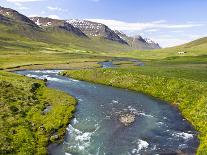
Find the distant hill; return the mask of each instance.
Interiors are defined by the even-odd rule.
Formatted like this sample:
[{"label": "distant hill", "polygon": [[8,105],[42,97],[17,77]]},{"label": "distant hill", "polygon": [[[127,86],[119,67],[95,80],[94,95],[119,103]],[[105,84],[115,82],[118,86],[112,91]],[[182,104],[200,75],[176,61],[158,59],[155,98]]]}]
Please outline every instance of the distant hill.
[{"label": "distant hill", "polygon": [[136,49],[145,50],[155,49],[159,49],[161,48],[159,44],[157,43],[156,43],[150,39],[145,38],[147,39],[145,39],[141,36],[139,35],[132,37],[127,36],[127,35],[122,32],[116,30],[115,33],[117,33],[121,38],[127,42],[129,46]]},{"label": "distant hill", "polygon": [[201,49],[207,49],[207,37],[203,37],[205,38],[201,38],[193,41],[180,46],[177,47],[188,49],[196,49],[194,48]]},{"label": "distant hill", "polygon": [[181,55],[192,55],[194,53],[198,54],[201,53],[199,54],[206,53],[207,51],[207,37],[202,37],[204,38],[197,39],[188,43],[186,43],[182,45],[177,46],[163,49],[160,51],[173,52],[178,54],[181,53],[179,54],[184,53]]}]

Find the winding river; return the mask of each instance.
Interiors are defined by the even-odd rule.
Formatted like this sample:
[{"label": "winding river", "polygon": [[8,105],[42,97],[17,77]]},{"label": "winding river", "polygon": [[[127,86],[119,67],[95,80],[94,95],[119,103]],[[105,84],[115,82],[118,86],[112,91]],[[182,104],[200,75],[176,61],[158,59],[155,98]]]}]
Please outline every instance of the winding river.
[{"label": "winding river", "polygon": [[[54,144],[49,146],[49,153],[53,155],[123,155],[154,154],[181,154],[185,153],[190,154],[194,154],[199,143],[196,136],[196,132],[186,120],[182,117],[177,109],[167,103],[139,93],[123,89],[100,85],[68,78],[58,75],[59,70],[33,70],[29,71],[16,71],[20,74],[41,79],[47,78],[48,82],[47,83],[48,87],[58,89],[68,93],[78,99],[77,112],[75,113],[75,117],[67,129],[67,133],[63,144],[56,145]],[[127,126],[120,122],[120,114],[125,114],[127,113],[133,114],[135,118],[134,122]]]}]

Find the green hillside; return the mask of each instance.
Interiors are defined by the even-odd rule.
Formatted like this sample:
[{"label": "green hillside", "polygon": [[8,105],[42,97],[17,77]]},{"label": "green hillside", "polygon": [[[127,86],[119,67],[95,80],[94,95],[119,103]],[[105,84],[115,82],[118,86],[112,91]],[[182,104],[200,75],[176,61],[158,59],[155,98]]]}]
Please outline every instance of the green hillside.
[{"label": "green hillside", "polygon": [[35,29],[30,25],[24,23],[18,22],[12,20],[8,23],[0,22],[0,27],[1,31],[0,36],[0,68],[4,68],[13,67],[21,65],[34,64],[54,63],[61,62],[68,62],[71,57],[71,53],[76,54],[76,58],[80,58],[85,57],[89,57],[95,53],[98,53],[99,56],[103,53],[118,53],[118,51],[130,51],[131,49],[125,45],[119,44],[119,43],[103,39],[94,38],[90,39],[85,37],[80,37],[68,32],[53,28],[48,29],[50,30]]}]

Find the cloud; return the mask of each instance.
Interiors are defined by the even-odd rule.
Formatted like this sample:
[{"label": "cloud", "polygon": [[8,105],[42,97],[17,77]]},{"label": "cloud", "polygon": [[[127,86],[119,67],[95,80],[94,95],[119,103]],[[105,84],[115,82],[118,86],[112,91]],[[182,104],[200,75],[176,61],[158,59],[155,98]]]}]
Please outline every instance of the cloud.
[{"label": "cloud", "polygon": [[28,17],[39,17],[41,15],[35,14],[32,14],[28,15]]},{"label": "cloud", "polygon": [[105,24],[111,28],[116,30],[127,31],[141,31],[151,29],[180,29],[196,27],[204,26],[204,24],[195,24],[191,23],[183,24],[170,24],[168,23],[164,20],[155,21],[142,23],[140,22],[133,22],[135,23],[126,22],[115,20],[97,19],[86,19],[88,20]]},{"label": "cloud", "polygon": [[26,7],[21,6],[21,7],[18,8],[21,10],[28,10],[30,8]]},{"label": "cloud", "polygon": [[32,2],[41,1],[45,1],[43,0],[5,0],[8,2],[17,3],[15,4],[21,3]]},{"label": "cloud", "polygon": [[60,17],[56,15],[50,15],[47,17],[54,19],[60,19]]},{"label": "cloud", "polygon": [[149,29],[144,32],[156,32],[160,30],[158,29]]},{"label": "cloud", "polygon": [[48,6],[47,9],[49,9],[51,11],[56,11],[63,12],[67,12],[68,10],[57,7]]},{"label": "cloud", "polygon": [[195,34],[197,35],[182,33],[178,35],[169,34],[157,35],[151,37],[152,40],[156,40],[156,42],[157,42],[163,47],[171,47],[187,43],[191,41],[195,40],[199,38],[205,37],[205,35],[199,35]]}]

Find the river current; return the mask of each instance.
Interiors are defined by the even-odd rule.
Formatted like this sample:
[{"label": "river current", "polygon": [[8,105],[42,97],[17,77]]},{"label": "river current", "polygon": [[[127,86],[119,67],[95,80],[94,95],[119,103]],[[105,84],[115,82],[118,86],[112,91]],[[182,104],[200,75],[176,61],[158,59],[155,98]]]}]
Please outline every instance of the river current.
[{"label": "river current", "polygon": [[[48,79],[47,83],[48,87],[54,88],[70,94],[78,100],[77,110],[74,118],[67,128],[67,133],[64,142],[58,145],[54,144],[49,146],[49,153],[53,155],[123,155],[154,154],[180,154],[185,153],[190,154],[194,154],[199,143],[196,136],[196,132],[188,122],[184,119],[176,108],[167,103],[139,93],[127,90],[76,80],[58,75],[59,70],[28,70],[24,71],[16,71],[20,74],[40,79]],[[127,126],[122,123],[119,118],[121,114],[133,114],[136,120]]]}]

